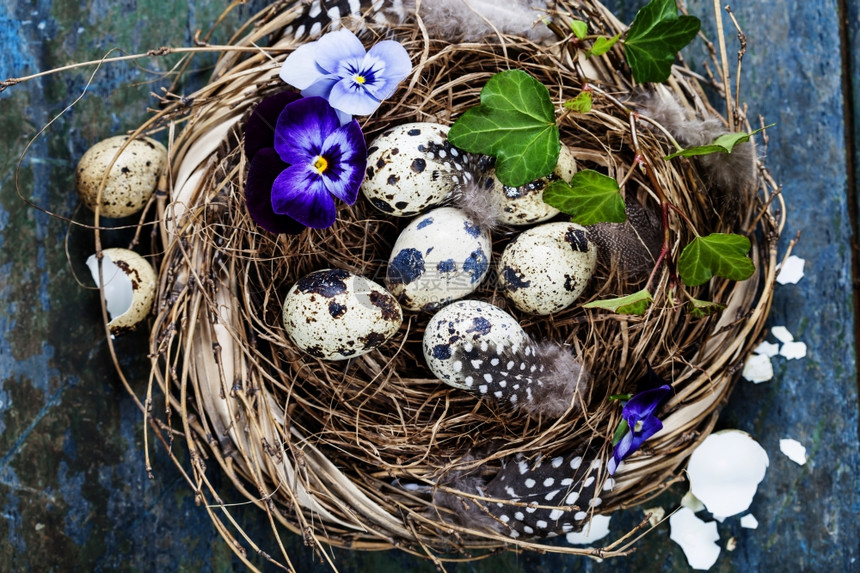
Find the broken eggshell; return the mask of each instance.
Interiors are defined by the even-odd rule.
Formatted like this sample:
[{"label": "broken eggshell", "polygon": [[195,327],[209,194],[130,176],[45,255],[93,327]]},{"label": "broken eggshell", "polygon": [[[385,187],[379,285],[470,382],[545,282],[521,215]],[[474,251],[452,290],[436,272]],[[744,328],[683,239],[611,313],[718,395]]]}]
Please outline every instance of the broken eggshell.
[{"label": "broken eggshell", "polygon": [[326,269],[311,273],[298,280],[290,289],[283,304],[283,321],[288,336],[300,349],[317,358],[328,360],[344,360],[365,354],[379,347],[396,334],[402,322],[402,310],[395,298],[381,286],[366,278],[340,269]]},{"label": "broken eggshell", "polygon": [[[86,151],[79,161],[76,171],[76,186],[79,196],[89,209],[95,211],[98,204],[101,216],[113,218],[125,217],[139,212],[149,200],[157,185],[159,176],[167,157],[167,151],[161,143],[146,137],[142,137],[129,141],[130,136],[115,136],[96,143]],[[99,197],[99,190],[107,173],[104,189]],[[120,152],[123,145],[127,146]]]},{"label": "broken eggshell", "polygon": [[580,296],[595,270],[597,253],[594,243],[588,238],[586,228],[574,223],[549,223],[526,230],[512,240],[505,249],[500,259],[499,286],[503,293],[519,310],[538,315],[548,315],[568,307]]},{"label": "broken eggshell", "polygon": [[768,453],[748,434],[739,430],[726,430],[709,435],[693,452],[688,463],[687,473],[690,483],[690,490],[716,518],[732,516],[748,509],[756,492],[758,485],[764,478],[769,462]]},{"label": "broken eggshell", "polygon": [[[147,316],[151,309],[155,297],[156,283],[156,274],[152,267],[143,257],[131,250],[118,248],[110,248],[102,251],[103,294],[111,321],[107,324],[113,336],[132,329]],[[99,285],[98,257],[94,254],[89,257],[86,263],[92,275],[95,284]]]},{"label": "broken eggshell", "polygon": [[719,538],[716,521],[705,522],[698,518],[690,508],[682,507],[669,518],[670,526],[670,538],[681,546],[690,567],[699,570],[707,570],[715,563],[721,551],[717,542]]}]

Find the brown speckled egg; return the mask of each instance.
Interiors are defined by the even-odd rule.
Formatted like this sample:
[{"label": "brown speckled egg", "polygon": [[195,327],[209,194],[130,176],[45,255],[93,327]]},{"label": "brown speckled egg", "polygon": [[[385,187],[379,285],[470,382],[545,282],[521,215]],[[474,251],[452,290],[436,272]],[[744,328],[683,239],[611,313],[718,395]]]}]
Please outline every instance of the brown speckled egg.
[{"label": "brown speckled egg", "polygon": [[392,127],[381,134],[369,145],[366,176],[361,189],[367,199],[379,210],[387,214],[400,217],[414,216],[431,207],[438,205],[451,195],[457,184],[471,181],[475,177],[473,164],[478,158],[452,147],[447,139],[448,127],[440,124],[428,123],[410,123]]},{"label": "brown speckled egg", "polygon": [[577,170],[575,158],[567,146],[562,145],[557,164],[552,174],[538,179],[520,187],[511,187],[503,185],[494,175],[493,169],[485,177],[485,186],[490,189],[491,198],[498,208],[500,223],[510,225],[528,225],[548,220],[558,214],[558,210],[543,201],[543,191],[552,182],[559,179],[569,182]]},{"label": "brown speckled egg", "polygon": [[283,321],[288,336],[300,349],[317,358],[328,360],[343,360],[367,353],[382,345],[398,331],[403,319],[402,309],[396,299],[382,287],[366,278],[341,269],[328,269],[313,272],[298,280],[286,296],[283,307]]},{"label": "brown speckled egg", "polygon": [[[157,279],[154,269],[143,257],[131,250],[119,248],[103,249],[102,273],[104,282],[103,293],[111,319],[108,324],[111,334],[115,335],[132,329],[148,315],[154,303]],[[99,273],[96,255],[91,255],[86,261],[95,283],[99,285]]]},{"label": "brown speckled egg", "polygon": [[505,296],[520,310],[538,315],[548,315],[561,310],[573,303],[584,290],[595,269],[596,261],[596,247],[588,237],[585,227],[572,223],[549,223],[526,230],[509,243],[502,254],[499,264],[499,285]]},{"label": "brown speckled egg", "polygon": [[[165,147],[153,139],[143,137],[131,141],[115,160],[114,158],[124,143],[129,140],[129,136],[115,136],[97,143],[87,150],[78,163],[76,174],[76,187],[79,195],[88,208],[95,211],[96,203],[100,202],[100,215],[115,218],[125,217],[138,212],[143,208],[156,188],[159,175],[166,160],[167,154]],[[98,191],[106,172],[112,161],[114,162],[99,201]]]}]

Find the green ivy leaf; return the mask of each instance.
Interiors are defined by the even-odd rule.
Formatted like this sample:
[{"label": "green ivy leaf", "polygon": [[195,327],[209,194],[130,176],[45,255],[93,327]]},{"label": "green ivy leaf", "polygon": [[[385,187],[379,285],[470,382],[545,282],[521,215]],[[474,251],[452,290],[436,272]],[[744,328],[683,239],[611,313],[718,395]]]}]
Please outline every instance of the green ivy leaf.
[{"label": "green ivy leaf", "polygon": [[620,33],[610,38],[603,36],[597,38],[594,42],[591,48],[586,55],[587,57],[604,55],[606,53],[617,43],[621,35]]},{"label": "green ivy leaf", "polygon": [[616,180],[593,170],[579,170],[572,178],[569,184],[561,180],[557,180],[552,183],[544,190],[543,197],[544,202],[571,216],[573,222],[586,226],[602,222],[622,222],[626,220],[625,204]]},{"label": "green ivy leaf", "polygon": [[547,88],[527,73],[520,70],[508,70],[494,75],[482,89],[480,99],[482,104],[466,111],[451,127],[447,138],[453,145],[468,152],[496,156],[496,175],[504,185],[515,187],[523,185],[552,172],[557,163],[560,150],[559,130],[555,120],[555,110]]},{"label": "green ivy leaf", "polygon": [[633,294],[617,298],[593,301],[583,305],[583,308],[600,308],[610,310],[619,314],[632,315],[643,315],[647,310],[653,301],[653,297],[647,290],[643,289]]},{"label": "green ivy leaf", "polygon": [[725,309],[726,306],[715,302],[700,300],[690,297],[687,306],[687,310],[694,318],[702,318],[719,312]]},{"label": "green ivy leaf", "polygon": [[760,128],[749,133],[744,132],[734,133],[727,133],[718,137],[710,144],[688,148],[674,153],[663,158],[669,160],[679,156],[688,157],[704,155],[720,152],[723,153],[731,153],[736,145],[749,141],[752,136],[773,125],[772,123],[764,128]]},{"label": "green ivy leaf", "polygon": [[585,38],[587,34],[587,23],[583,21],[577,20],[572,20],[570,25],[574,34],[577,38],[581,40]]},{"label": "green ivy leaf", "polygon": [[593,103],[591,91],[584,90],[573,99],[567,101],[563,104],[565,108],[584,114],[589,112],[592,108]]},{"label": "green ivy leaf", "polygon": [[625,41],[625,57],[631,68],[632,74],[637,83],[666,81],[671,73],[671,67],[678,52],[694,38],[700,29],[701,23],[698,18],[686,15],[679,16],[675,0],[651,0],[647,5],[640,9],[629,28]]},{"label": "green ivy leaf", "polygon": [[753,262],[747,255],[751,246],[749,239],[740,235],[732,234],[715,233],[704,237],[697,237],[683,249],[678,262],[678,271],[683,282],[689,286],[697,286],[705,283],[715,276],[725,277],[732,280],[741,281],[747,279],[754,273],[755,269]]}]

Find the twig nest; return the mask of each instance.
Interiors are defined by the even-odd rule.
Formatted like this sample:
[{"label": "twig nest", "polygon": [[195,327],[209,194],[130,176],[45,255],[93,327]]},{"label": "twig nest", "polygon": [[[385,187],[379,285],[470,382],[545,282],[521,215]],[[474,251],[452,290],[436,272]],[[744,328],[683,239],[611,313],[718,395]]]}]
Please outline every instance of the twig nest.
[{"label": "twig nest", "polygon": [[499,213],[498,222],[502,224],[513,225],[528,225],[545,221],[561,212],[543,201],[543,192],[551,182],[561,179],[569,183],[577,170],[576,161],[568,146],[562,144],[557,165],[551,174],[519,187],[506,186],[497,179],[493,171],[491,177],[493,184],[490,194],[491,199]]},{"label": "twig nest", "polygon": [[[435,376],[450,386],[465,390],[473,390],[486,383],[483,379],[476,379],[465,368],[461,358],[457,357],[459,350],[477,348],[489,353],[491,347],[496,350],[506,348],[526,346],[529,342],[528,336],[515,318],[496,306],[482,301],[467,300],[453,303],[443,308],[432,317],[427,325],[423,340],[423,352],[428,366]],[[486,356],[488,364],[491,357]]]},{"label": "twig nest", "polygon": [[[79,161],[76,172],[76,188],[81,199],[93,212],[99,205],[101,215],[113,218],[125,217],[139,212],[146,204],[157,186],[158,178],[167,157],[167,152],[164,146],[155,140],[144,137],[132,140],[127,136],[115,136],[99,142],[86,151]],[[105,185],[100,197],[98,191],[106,177]]]},{"label": "twig nest", "polygon": [[298,280],[286,296],[283,307],[283,321],[288,336],[299,348],[317,358],[328,360],[342,360],[366,354],[382,345],[398,331],[403,319],[401,307],[393,296],[381,286],[366,278],[340,269],[327,269],[311,273]]},{"label": "twig nest", "polygon": [[[148,315],[154,301],[157,281],[155,271],[148,261],[134,251],[120,248],[110,248],[102,251],[103,294],[111,320],[108,324],[111,334],[116,335],[132,329]],[[93,254],[88,258],[87,263],[96,285],[100,285],[97,255]]]},{"label": "twig nest", "polygon": [[429,208],[440,204],[449,197],[458,185],[471,182],[475,177],[470,168],[471,156],[451,146],[447,139],[448,127],[440,124],[419,122],[399,125],[388,129],[375,139],[368,148],[366,176],[360,189],[373,206],[384,213],[399,217],[414,216]]},{"label": "twig nest", "polygon": [[453,300],[461,298],[475,291],[488,273],[491,254],[491,239],[489,231],[482,228],[462,210],[443,206],[414,219],[400,234],[393,247],[386,276],[386,285],[406,309],[416,311],[421,310],[432,311]]},{"label": "twig nest", "polygon": [[539,315],[548,315],[566,308],[576,300],[585,288],[595,269],[597,254],[596,247],[587,235],[586,228],[574,223],[548,223],[525,231],[513,239],[504,250],[500,259],[499,287],[507,298],[521,311]]},{"label": "twig nest", "polygon": [[726,430],[709,435],[692,453],[687,470],[692,494],[697,497],[715,517],[728,517],[739,513],[749,508],[759,483],[763,480],[769,461],[766,451],[748,434],[739,430]]}]

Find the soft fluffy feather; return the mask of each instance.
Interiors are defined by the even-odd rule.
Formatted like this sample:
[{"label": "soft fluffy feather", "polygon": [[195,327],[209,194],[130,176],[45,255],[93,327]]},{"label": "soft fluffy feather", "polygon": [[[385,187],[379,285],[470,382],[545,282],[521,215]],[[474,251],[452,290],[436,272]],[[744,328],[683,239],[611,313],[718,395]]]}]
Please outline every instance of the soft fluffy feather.
[{"label": "soft fluffy feather", "polygon": [[[507,0],[503,2],[498,0],[422,0],[420,8],[420,14],[431,36],[457,41],[471,42],[497,32],[523,36],[535,42],[545,41],[554,35],[541,21],[543,13],[552,8],[555,3],[551,0]],[[414,10],[414,0],[410,1]]]},{"label": "soft fluffy feather", "polygon": [[648,277],[654,266],[662,244],[662,230],[659,215],[642,207],[634,197],[628,197],[626,203],[627,222],[621,223],[599,223],[588,227],[588,235],[597,247],[598,259],[609,268],[616,270],[621,278],[633,284],[638,284]]},{"label": "soft fluffy feather", "polygon": [[[694,162],[699,166],[702,178],[710,194],[713,208],[731,223],[737,219],[740,208],[747,202],[746,198],[753,192],[756,181],[755,160],[755,149],[752,143],[743,143],[735,146],[731,153],[715,153],[693,158]],[[656,121],[666,128],[683,147],[691,147],[709,144],[719,136],[729,132],[724,124],[716,117],[700,118],[684,108],[673,96],[650,93],[637,98],[642,114]]]},{"label": "soft fluffy feather", "polygon": [[570,409],[575,412],[581,411],[589,396],[590,378],[584,366],[570,349],[551,341],[531,342],[524,346],[510,346],[498,347],[490,342],[480,346],[468,345],[456,348],[452,355],[452,360],[460,365],[459,378],[466,381],[472,391],[533,415],[559,417]]}]

